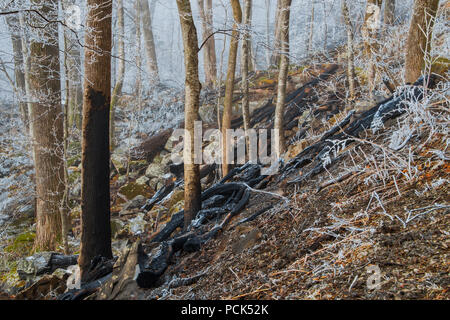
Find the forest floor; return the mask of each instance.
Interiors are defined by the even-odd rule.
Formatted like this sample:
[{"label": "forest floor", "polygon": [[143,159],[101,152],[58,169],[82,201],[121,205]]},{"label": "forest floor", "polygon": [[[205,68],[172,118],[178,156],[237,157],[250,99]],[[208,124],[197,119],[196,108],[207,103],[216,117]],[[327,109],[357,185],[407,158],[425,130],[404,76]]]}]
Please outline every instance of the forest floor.
[{"label": "forest floor", "polygon": [[[154,289],[137,289],[126,298],[133,299],[450,299],[450,231],[448,182],[450,171],[447,133],[442,128],[448,127],[448,105],[431,99],[425,107],[430,118],[415,123],[413,111],[387,124],[376,134],[368,131],[357,141],[337,151],[339,160],[328,165],[324,171],[299,183],[289,183],[311,169],[313,164],[291,172],[287,175],[276,174],[268,178],[267,186],[260,190],[253,190],[248,204],[215,238],[208,241],[197,252],[189,253],[181,251],[174,254],[160,284]],[[182,192],[173,192],[170,199],[148,212],[141,212],[142,202],[132,208],[131,202],[149,199],[163,182],[160,177],[168,173],[167,149],[154,154],[151,160],[134,160],[124,182],[122,169],[115,163],[117,174],[112,177],[112,217],[117,227],[113,228],[115,255],[138,239],[150,246],[151,235],[159,231],[183,205]],[[362,102],[362,92],[356,102],[345,103],[345,71],[339,67],[331,77],[305,89],[306,97],[302,98],[302,109],[292,121],[297,124],[287,131],[288,150],[285,156],[286,163],[307,147],[318,141],[325,132],[344,118],[350,109],[360,113],[368,109]],[[276,73],[258,73],[251,90],[253,113],[274,95]],[[290,75],[288,89],[291,93],[328,69],[330,64],[294,68]],[[75,210],[71,213],[73,220],[72,243],[75,249],[79,242],[79,212]],[[175,279],[199,276],[191,285],[173,288],[168,284]],[[250,222],[237,223],[263,209],[268,209]],[[254,127],[267,128],[270,121],[265,117]],[[398,148],[391,147],[399,135],[403,135],[402,146]],[[5,284],[16,270],[10,269],[2,275]],[[46,288],[46,293],[33,298],[53,298]],[[10,298],[17,294],[17,290],[2,294]],[[10,247],[15,243],[13,237],[4,243]],[[14,260],[27,255],[22,251]],[[22,280],[17,286],[23,288],[26,283]],[[203,181],[205,187],[214,183]]]}]

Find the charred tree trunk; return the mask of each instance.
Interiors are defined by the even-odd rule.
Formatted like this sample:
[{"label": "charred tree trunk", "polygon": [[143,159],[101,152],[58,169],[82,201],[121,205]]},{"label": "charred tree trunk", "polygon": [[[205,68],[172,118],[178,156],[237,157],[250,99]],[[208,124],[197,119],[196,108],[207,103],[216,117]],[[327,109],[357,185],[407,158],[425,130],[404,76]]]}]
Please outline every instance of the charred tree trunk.
[{"label": "charred tree trunk", "polygon": [[[198,5],[200,10],[200,14],[202,21],[202,37],[203,41],[207,41],[203,52],[204,54],[205,85],[205,86],[209,88],[213,88],[217,80],[217,74],[215,44],[215,38],[213,34],[213,19],[212,4],[212,0],[203,0],[198,0]],[[208,36],[210,38],[207,40]]]},{"label": "charred tree trunk", "polygon": [[275,114],[274,129],[275,129],[276,149],[277,158],[280,158],[285,149],[284,125],[283,121],[284,115],[284,109],[286,97],[286,83],[288,74],[289,62],[289,28],[290,12],[291,0],[282,0],[282,3],[280,15],[281,20],[280,23],[282,47],[282,54],[280,57],[280,66],[278,82],[277,99]]},{"label": "charred tree trunk", "polygon": [[230,147],[226,140],[227,134],[227,130],[231,128],[232,107],[234,86],[237,55],[238,45],[239,41],[238,37],[239,37],[238,25],[242,23],[242,12],[239,0],[231,0],[233,12],[234,22],[232,36],[231,38],[229,55],[225,94],[224,103],[224,108],[222,122],[223,151],[222,158],[222,172],[223,176],[227,175],[229,170],[229,164],[231,163],[232,157],[229,153],[231,153]]},{"label": "charred tree trunk", "polygon": [[438,8],[439,0],[415,0],[414,5],[413,14],[409,31],[406,48],[405,75],[405,83],[413,83],[418,79],[421,74],[429,55],[431,47],[432,33],[434,23],[434,19]]},{"label": "charred tree trunk", "polygon": [[124,15],[123,0],[117,0],[117,22],[118,28],[117,33],[118,41],[117,39],[118,53],[118,77],[115,85],[113,91],[111,99],[110,116],[110,128],[109,132],[110,140],[110,149],[113,150],[115,146],[115,110],[119,96],[121,95],[124,80],[125,68],[125,59],[124,36]]},{"label": "charred tree trunk", "polygon": [[110,90],[111,80],[111,24],[112,2],[101,0],[88,0],[87,28],[94,31],[85,35],[85,77],[83,103],[82,136],[82,164],[81,227],[82,231],[81,238],[81,245],[79,261],[81,278],[84,282],[88,273],[88,269],[93,258],[99,256],[112,259],[110,219],[110,193],[109,186],[110,164],[109,141],[109,115],[111,94]]},{"label": "charred tree trunk", "polygon": [[184,159],[185,198],[184,221],[184,230],[188,227],[195,216],[201,208],[201,186],[200,181],[199,160],[195,157],[194,140],[194,122],[198,120],[199,98],[201,87],[199,80],[198,67],[198,41],[196,28],[193,19],[189,0],[177,0],[177,4],[178,8],[182,33],[184,49],[186,77],[185,82],[185,116]]},{"label": "charred tree trunk", "polygon": [[160,80],[159,75],[155,44],[153,35],[152,26],[152,22],[148,0],[140,0],[140,4],[142,17],[143,33],[145,47],[147,67],[149,72],[151,84],[158,84]]},{"label": "charred tree trunk", "polygon": [[[30,119],[32,123],[33,150],[35,165],[35,177],[37,198],[36,209],[36,229],[35,248],[39,250],[55,250],[62,237],[61,231],[62,227],[59,209],[64,190],[64,165],[62,152],[63,132],[63,116],[61,102],[61,88],[59,76],[60,72],[58,37],[58,29],[56,24],[48,25],[43,29],[37,28],[47,23],[35,14],[30,22],[35,27],[30,30],[33,34],[30,45],[30,90],[33,100],[31,107]],[[38,11],[50,20],[57,20],[58,10],[58,1],[50,1],[34,0],[33,3]]]}]

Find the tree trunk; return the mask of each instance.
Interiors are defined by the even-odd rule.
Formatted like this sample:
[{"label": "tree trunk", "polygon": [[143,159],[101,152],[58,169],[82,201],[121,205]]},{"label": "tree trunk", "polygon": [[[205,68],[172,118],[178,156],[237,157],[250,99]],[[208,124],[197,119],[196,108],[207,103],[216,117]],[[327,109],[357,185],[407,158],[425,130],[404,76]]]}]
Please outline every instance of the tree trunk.
[{"label": "tree trunk", "polygon": [[140,4],[142,17],[143,33],[144,40],[145,46],[146,58],[147,66],[150,78],[150,83],[154,85],[159,83],[160,80],[159,75],[157,59],[155,46],[152,28],[152,22],[148,0],[140,0]]},{"label": "tree trunk", "polygon": [[237,53],[239,41],[238,37],[239,37],[238,25],[242,23],[242,12],[239,0],[231,0],[232,10],[233,10],[234,22],[232,35],[230,44],[230,48],[228,61],[228,65],[224,103],[224,108],[222,122],[223,151],[222,158],[222,172],[223,176],[227,176],[229,169],[229,165],[231,162],[232,158],[231,154],[233,150],[230,147],[227,142],[227,130],[231,128],[232,106],[235,76]]},{"label": "tree trunk", "polygon": [[281,17],[281,2],[284,0],[277,0],[277,6],[275,14],[275,22],[274,43],[274,49],[272,53],[271,60],[270,59],[271,66],[278,66],[280,56],[281,46],[282,46],[281,41],[280,23]]},{"label": "tree trunk", "polygon": [[194,122],[198,120],[199,99],[201,87],[198,71],[198,41],[196,28],[193,19],[189,0],[177,0],[179,14],[183,40],[186,76],[185,83],[185,130],[187,131],[185,135],[184,150],[185,205],[184,212],[184,229],[186,230],[197,213],[201,208],[201,190],[199,164],[194,154]]},{"label": "tree trunk", "polygon": [[314,22],[315,18],[314,9],[314,3],[311,3],[311,8],[310,27],[309,39],[308,43],[307,54],[310,55],[312,50],[314,33]]},{"label": "tree trunk", "polygon": [[87,0],[87,7],[88,11],[87,18],[87,30],[94,31],[85,35],[85,75],[83,105],[82,134],[82,185],[81,206],[82,210],[81,217],[81,245],[79,261],[81,278],[83,282],[86,278],[88,269],[93,258],[100,255],[106,258],[112,258],[110,215],[110,193],[109,186],[110,164],[109,139],[109,116],[111,93],[111,25],[112,3],[101,0]]},{"label": "tree trunk", "polygon": [[213,32],[213,21],[212,4],[212,0],[206,0],[206,8],[204,0],[198,0],[198,5],[200,10],[200,14],[202,21],[202,38],[204,42],[209,37],[208,41],[205,43],[203,52],[204,58],[205,82],[205,86],[209,88],[213,88],[217,80],[216,54],[215,51],[215,39],[214,35],[210,36]]},{"label": "tree trunk", "polygon": [[[81,119],[82,93],[81,54],[80,49],[80,45],[72,31],[64,28],[64,63],[66,67],[66,76],[68,84],[67,90],[69,99],[67,107],[68,117],[68,124],[69,128],[75,126],[81,130]],[[73,3],[68,0],[62,0],[62,7],[64,11]]]},{"label": "tree trunk", "polygon": [[17,17],[18,16],[10,15],[6,17],[6,22],[10,31],[13,50],[14,66],[15,83],[18,101],[19,101],[19,109],[21,116],[23,122],[28,133],[29,127],[29,123],[27,105],[25,100],[24,102],[24,97],[26,93],[25,84],[24,61],[22,49],[22,40],[19,27],[19,21]]},{"label": "tree trunk", "polygon": [[354,56],[353,41],[354,43],[353,34],[353,27],[352,23],[350,19],[349,11],[347,5],[346,0],[342,0],[342,12],[344,20],[346,26],[347,38],[347,76],[349,84],[350,99],[353,99],[355,96],[355,77],[354,60]]},{"label": "tree trunk", "polygon": [[265,0],[266,8],[266,58],[267,68],[271,67],[270,66],[271,59],[270,44],[270,0]]},{"label": "tree trunk", "polygon": [[280,158],[282,153],[284,153],[285,149],[284,124],[283,122],[286,91],[286,83],[288,74],[289,62],[289,28],[290,12],[291,0],[282,0],[280,20],[282,48],[282,54],[280,57],[280,66],[278,82],[277,99],[275,113],[274,130],[275,128],[276,150],[277,158]]},{"label": "tree trunk", "polygon": [[385,0],[384,17],[384,23],[387,25],[393,25],[395,22],[395,0]]},{"label": "tree trunk", "polygon": [[115,110],[119,96],[121,95],[124,80],[125,68],[125,59],[124,36],[125,31],[124,26],[124,15],[123,0],[117,0],[117,26],[118,28],[117,33],[118,41],[117,39],[118,53],[118,77],[115,85],[113,91],[111,99],[110,116],[110,128],[109,132],[110,140],[110,148],[112,151],[115,147]]},{"label": "tree trunk", "polygon": [[368,60],[368,68],[367,75],[369,86],[369,94],[372,100],[374,99],[375,81],[377,71],[376,69],[377,39],[378,31],[380,27],[381,17],[381,12],[382,0],[368,0],[367,3],[364,20],[364,24],[362,30],[362,34],[364,41],[365,50],[365,54]]},{"label": "tree trunk", "polygon": [[241,89],[243,95],[242,102],[242,111],[243,117],[244,129],[246,133],[246,139],[247,153],[251,154],[250,149],[249,137],[247,135],[248,131],[250,128],[249,96],[249,82],[248,78],[250,57],[250,35],[249,35],[251,28],[251,16],[252,0],[245,0],[244,15],[244,23],[246,30],[245,36],[242,42],[241,63],[242,72]]},{"label": "tree trunk", "polygon": [[[37,198],[36,209],[36,228],[35,249],[40,250],[55,250],[61,239],[61,218],[59,210],[64,190],[64,167],[62,150],[63,134],[63,117],[61,105],[60,65],[59,60],[58,31],[57,24],[51,24],[43,28],[31,28],[30,59],[31,70],[29,75],[30,83],[30,92],[33,98],[31,108],[30,119],[32,123],[33,150],[35,165],[35,177]],[[49,20],[57,20],[58,12],[58,1],[51,1],[33,0],[36,9]],[[36,27],[47,23],[37,16],[33,14],[31,24]]]},{"label": "tree trunk", "polygon": [[405,83],[414,83],[419,78],[426,63],[429,59],[429,55],[431,47],[432,33],[435,18],[439,3],[439,0],[415,0],[414,5],[413,14],[407,40],[406,50],[405,73]]}]

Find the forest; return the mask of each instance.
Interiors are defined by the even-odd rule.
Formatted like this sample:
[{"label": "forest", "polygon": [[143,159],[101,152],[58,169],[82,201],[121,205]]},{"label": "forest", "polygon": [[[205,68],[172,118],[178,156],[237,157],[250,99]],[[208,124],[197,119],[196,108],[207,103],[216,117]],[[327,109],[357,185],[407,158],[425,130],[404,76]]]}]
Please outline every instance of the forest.
[{"label": "forest", "polygon": [[[448,0],[33,0],[0,0],[0,300],[450,300],[450,271],[449,122],[450,4]],[[183,312],[198,312],[186,304]]]}]

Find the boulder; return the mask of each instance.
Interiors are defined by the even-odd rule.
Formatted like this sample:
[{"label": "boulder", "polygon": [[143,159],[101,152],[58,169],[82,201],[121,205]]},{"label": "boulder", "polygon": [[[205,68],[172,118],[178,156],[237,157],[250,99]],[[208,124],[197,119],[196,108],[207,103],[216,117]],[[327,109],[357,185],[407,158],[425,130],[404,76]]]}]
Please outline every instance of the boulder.
[{"label": "boulder", "polygon": [[168,172],[168,167],[160,163],[153,163],[149,165],[144,175],[150,178],[161,177]]}]

